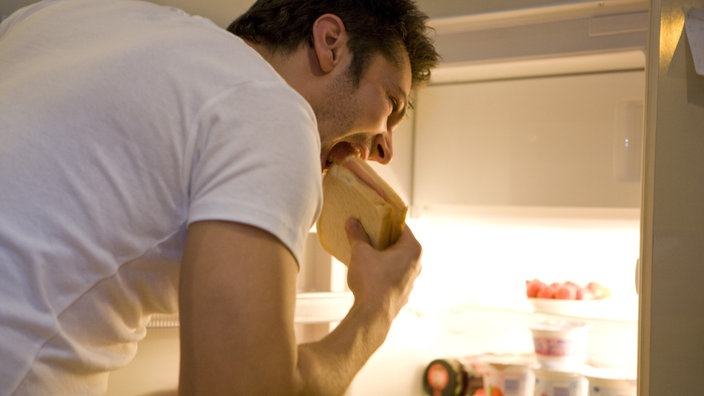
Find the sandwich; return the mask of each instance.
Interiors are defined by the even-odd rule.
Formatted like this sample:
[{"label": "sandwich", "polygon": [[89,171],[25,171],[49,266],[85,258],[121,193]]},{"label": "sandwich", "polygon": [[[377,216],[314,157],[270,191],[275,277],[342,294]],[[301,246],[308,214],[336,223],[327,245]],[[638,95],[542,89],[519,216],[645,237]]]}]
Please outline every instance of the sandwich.
[{"label": "sandwich", "polygon": [[350,156],[334,163],[328,169],[323,178],[323,207],[316,226],[319,240],[323,248],[333,256],[346,265],[350,262],[351,251],[345,228],[346,221],[351,217],[359,220],[369,237],[372,246],[380,251],[397,241],[403,229],[407,212],[407,206],[394,190],[374,170],[366,161],[354,156]]}]

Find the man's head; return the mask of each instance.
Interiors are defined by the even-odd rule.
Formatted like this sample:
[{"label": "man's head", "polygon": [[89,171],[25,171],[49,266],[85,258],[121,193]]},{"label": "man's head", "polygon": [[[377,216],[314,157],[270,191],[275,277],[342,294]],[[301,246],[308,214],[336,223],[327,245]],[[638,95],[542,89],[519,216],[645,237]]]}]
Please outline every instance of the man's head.
[{"label": "man's head", "polygon": [[307,100],[315,112],[321,140],[321,164],[323,171],[333,161],[352,155],[387,164],[393,156],[392,133],[407,111],[411,88],[429,79],[430,69],[436,65],[438,56],[428,35],[426,26],[427,16],[419,11],[411,0],[258,0],[248,11],[230,25],[228,30],[241,37],[266,58],[285,80]]},{"label": "man's head", "polygon": [[418,10],[415,4],[410,0],[274,0],[258,0],[248,11],[237,19],[228,27],[229,31],[249,41],[266,46],[270,51],[292,52],[302,44],[312,45],[312,28],[315,22],[322,14],[336,14],[343,22],[349,37],[348,46],[353,58],[350,70],[354,82],[358,82],[374,55],[381,54],[391,61],[400,62],[399,49],[405,49],[410,59],[413,85],[428,80],[431,69],[437,64],[438,56],[428,35],[426,26],[427,16]]}]

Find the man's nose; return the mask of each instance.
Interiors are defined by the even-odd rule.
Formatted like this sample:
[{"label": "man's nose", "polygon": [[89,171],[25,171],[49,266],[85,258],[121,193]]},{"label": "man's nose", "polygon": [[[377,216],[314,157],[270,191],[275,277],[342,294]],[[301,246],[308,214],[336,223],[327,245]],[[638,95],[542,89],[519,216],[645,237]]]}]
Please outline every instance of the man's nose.
[{"label": "man's nose", "polygon": [[393,150],[391,134],[389,133],[383,133],[375,136],[372,142],[372,145],[369,156],[369,160],[373,160],[378,162],[382,164],[388,164],[391,160],[393,156]]}]

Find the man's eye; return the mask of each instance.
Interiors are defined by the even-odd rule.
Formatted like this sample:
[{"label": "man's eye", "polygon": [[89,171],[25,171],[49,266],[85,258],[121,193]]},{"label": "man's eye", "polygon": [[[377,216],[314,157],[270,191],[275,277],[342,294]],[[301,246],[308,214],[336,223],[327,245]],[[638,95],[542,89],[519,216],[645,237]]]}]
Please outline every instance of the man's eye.
[{"label": "man's eye", "polygon": [[397,112],[399,109],[399,103],[398,99],[392,96],[389,96],[389,100],[391,104],[392,108],[392,112]]}]

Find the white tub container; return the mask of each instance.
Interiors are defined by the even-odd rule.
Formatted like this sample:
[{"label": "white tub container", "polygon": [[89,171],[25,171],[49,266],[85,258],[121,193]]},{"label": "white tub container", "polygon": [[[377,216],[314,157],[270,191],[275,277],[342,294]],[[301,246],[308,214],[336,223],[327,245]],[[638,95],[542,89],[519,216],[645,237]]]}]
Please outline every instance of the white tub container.
[{"label": "white tub container", "polygon": [[637,383],[636,379],[605,377],[587,376],[586,378],[588,382],[588,396],[637,396]]},{"label": "white tub container", "polygon": [[588,392],[588,384],[586,378],[581,374],[577,372],[568,372],[545,369],[534,368],[535,382],[534,396],[587,396]]}]

